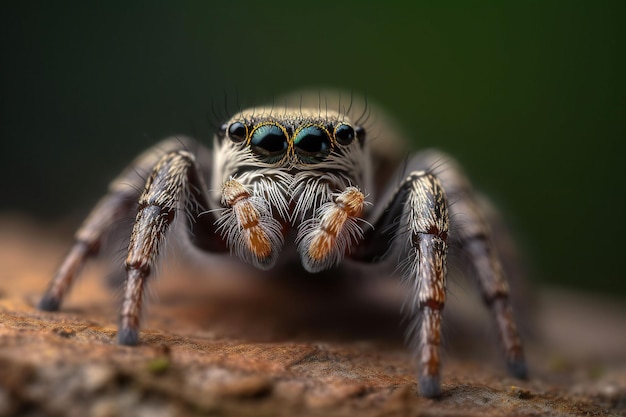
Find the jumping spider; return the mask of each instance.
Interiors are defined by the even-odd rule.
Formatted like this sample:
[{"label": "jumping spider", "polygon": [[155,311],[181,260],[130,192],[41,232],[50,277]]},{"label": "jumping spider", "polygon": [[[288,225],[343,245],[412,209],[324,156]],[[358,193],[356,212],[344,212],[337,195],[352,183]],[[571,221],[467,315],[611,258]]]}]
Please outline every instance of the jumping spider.
[{"label": "jumping spider", "polygon": [[[126,278],[117,341],[125,346],[138,344],[144,290],[175,218],[185,221],[190,241],[199,249],[210,252],[230,252],[242,260],[264,270],[275,266],[285,241],[295,242],[302,267],[312,274],[337,266],[345,258],[369,264],[395,255],[404,270],[404,280],[410,283],[407,301],[413,323],[407,337],[417,353],[419,393],[428,397],[440,396],[440,348],[442,312],[446,298],[446,262],[448,247],[452,242],[470,259],[469,267],[476,276],[484,301],[494,317],[510,373],[523,379],[527,372],[522,346],[510,307],[508,286],[487,223],[469,183],[456,163],[444,154],[431,150],[415,154],[397,169],[399,180],[389,182],[381,196],[375,193],[375,166],[377,155],[371,152],[371,141],[359,121],[351,118],[349,109],[307,108],[300,107],[262,107],[239,112],[221,127],[215,136],[212,151],[180,137],[166,140],[144,153],[110,185],[108,193],[93,210],[76,233],[74,244],[39,303],[40,310],[57,310],[75,277],[86,259],[97,252],[106,231],[129,214],[136,213],[125,262]],[[460,216],[463,220],[462,228],[454,225]],[[435,176],[431,167],[443,165]],[[384,130],[378,140],[385,143]],[[137,172],[148,173],[147,180]]]}]

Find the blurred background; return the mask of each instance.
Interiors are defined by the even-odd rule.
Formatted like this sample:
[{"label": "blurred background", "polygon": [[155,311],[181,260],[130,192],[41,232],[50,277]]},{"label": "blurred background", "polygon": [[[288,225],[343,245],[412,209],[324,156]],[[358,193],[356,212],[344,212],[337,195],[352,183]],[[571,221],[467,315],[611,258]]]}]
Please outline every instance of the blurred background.
[{"label": "blurred background", "polygon": [[331,87],[363,92],[387,111],[413,139],[412,148],[436,146],[459,159],[473,179],[501,207],[530,258],[533,282],[626,296],[626,282],[623,264],[626,224],[624,220],[626,167],[623,159],[626,134],[626,2],[620,1],[430,2],[299,2],[278,1],[246,2],[231,0],[186,2],[16,2],[0,6],[1,79],[0,102],[0,215],[20,214],[42,222],[78,224],[114,176],[140,151],[169,134],[186,133],[208,142],[211,132],[212,106],[223,110],[225,97],[249,104],[263,103],[289,91],[306,87]]}]

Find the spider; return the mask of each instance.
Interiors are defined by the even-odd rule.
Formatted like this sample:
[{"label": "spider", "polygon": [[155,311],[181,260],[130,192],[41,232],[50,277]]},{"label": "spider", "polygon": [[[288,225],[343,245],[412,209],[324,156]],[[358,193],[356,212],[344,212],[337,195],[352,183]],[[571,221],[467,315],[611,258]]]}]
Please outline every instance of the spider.
[{"label": "spider", "polygon": [[[296,245],[296,251],[284,251],[283,256],[296,255],[305,271],[315,273],[334,268],[345,262],[373,263],[397,257],[396,267],[403,271],[403,280],[409,283],[406,302],[412,323],[406,337],[416,353],[419,394],[428,397],[441,396],[440,353],[442,312],[446,299],[447,248],[453,243],[470,260],[469,269],[475,274],[484,301],[493,316],[509,370],[515,377],[526,378],[527,372],[522,346],[509,301],[509,291],[489,227],[472,188],[458,164],[448,156],[436,150],[426,150],[413,155],[397,168],[396,180],[389,180],[382,193],[377,194],[379,153],[372,152],[372,141],[359,119],[352,116],[351,108],[304,107],[301,100],[300,106],[260,107],[240,111],[217,130],[212,150],[184,138],[170,138],[143,153],[118,177],[75,234],[75,241],[38,305],[41,310],[56,311],[86,259],[97,253],[105,233],[125,216],[136,214],[125,260],[126,277],[117,337],[119,345],[136,345],[139,341],[140,320],[145,288],[175,220],[183,221],[190,242],[203,252],[227,252],[262,270],[273,268],[281,257],[282,245]],[[386,131],[378,136],[379,148],[385,148]],[[459,218],[463,219],[463,227],[454,227]]]}]

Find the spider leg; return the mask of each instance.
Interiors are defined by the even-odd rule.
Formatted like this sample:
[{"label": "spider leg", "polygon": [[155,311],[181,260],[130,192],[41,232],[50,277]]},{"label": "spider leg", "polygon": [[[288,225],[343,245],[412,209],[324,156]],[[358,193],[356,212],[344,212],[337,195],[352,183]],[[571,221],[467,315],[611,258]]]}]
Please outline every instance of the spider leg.
[{"label": "spider leg", "polygon": [[[435,151],[424,151],[414,156],[400,173],[405,177],[410,172],[432,172],[434,167],[437,172],[437,176],[450,204],[448,208],[454,234],[450,237],[463,253],[467,254],[472,268],[476,275],[484,299],[494,317],[507,362],[509,370],[515,377],[526,378],[527,369],[522,346],[509,301],[509,290],[498,255],[492,242],[491,232],[469,182],[456,162],[446,155]],[[350,256],[355,259],[372,263],[388,256],[391,241],[403,232],[406,221],[406,207],[411,207],[411,201],[415,199],[410,189],[409,175],[396,189],[390,187],[381,201],[388,203],[378,207],[371,218],[372,227],[366,227],[363,241]],[[420,392],[426,396],[439,395],[439,384],[435,377],[424,380],[424,370],[420,375]],[[439,336],[428,329],[432,320],[426,315],[421,325],[419,342],[423,344],[430,333],[436,341]],[[417,347],[422,367],[424,362],[423,347]],[[422,280],[421,276],[408,276],[407,279]],[[410,264],[417,266],[413,259]],[[430,361],[433,369],[435,361]]]},{"label": "spider leg", "polygon": [[133,228],[128,249],[128,253],[125,263],[127,274],[126,285],[121,308],[118,336],[118,343],[125,345],[134,345],[138,343],[139,331],[144,290],[147,280],[151,276],[153,267],[158,259],[168,230],[181,210],[189,215],[192,242],[201,249],[211,251],[226,251],[227,246],[218,233],[214,217],[205,211],[210,205],[195,156],[186,150],[177,150],[166,154],[158,161],[146,183],[144,190],[139,199],[139,208]]},{"label": "spider leg", "polygon": [[421,321],[415,320],[408,333],[410,343],[416,350],[417,355],[420,393],[427,397],[435,397],[440,395],[440,364],[441,318],[446,296],[445,289],[448,224],[448,206],[443,187],[435,176],[425,171],[406,169],[403,173],[403,180],[397,189],[389,190],[385,200],[387,204],[382,206],[373,218],[373,227],[366,226],[363,240],[349,257],[362,261],[377,261],[388,255],[391,241],[396,239],[396,243],[407,256],[407,261],[404,279],[410,284],[410,294],[407,300],[411,317],[415,319],[421,315]]},{"label": "spider leg", "polygon": [[[97,253],[105,234],[121,220],[135,212],[136,216],[126,258],[126,285],[122,307],[118,339],[121,344],[137,344],[138,332],[144,286],[152,268],[158,257],[166,232],[180,209],[187,213],[190,242],[200,249],[213,252],[226,251],[227,247],[216,229],[214,216],[205,211],[212,207],[206,193],[206,187],[202,178],[209,172],[211,158],[208,150],[184,139],[174,138],[162,142],[140,155],[133,164],[111,183],[108,194],[98,203],[75,234],[75,242],[60,267],[38,305],[39,309],[49,311],[57,310],[86,260]],[[201,167],[196,163],[197,157],[202,163]],[[193,149],[197,156],[186,149]]]},{"label": "spider leg", "polygon": [[446,163],[441,169],[437,169],[437,175],[443,185],[450,202],[450,214],[452,219],[455,243],[468,262],[476,278],[484,301],[494,318],[509,371],[513,376],[523,379],[527,377],[527,366],[525,361],[521,339],[518,332],[511,305],[508,285],[497,249],[483,209],[468,179],[457,162],[448,156],[437,151],[429,150],[418,154],[416,163],[424,167],[432,167]]},{"label": "spider leg", "polygon": [[98,253],[105,235],[110,229],[116,227],[122,219],[129,216],[134,211],[141,191],[145,183],[143,176],[148,174],[160,156],[166,152],[187,146],[185,139],[171,138],[163,141],[142,154],[123,172],[110,184],[108,192],[97,204],[74,235],[74,243],[38,304],[38,309],[46,311],[54,311],[58,310],[66,294],[88,258],[94,256]]}]

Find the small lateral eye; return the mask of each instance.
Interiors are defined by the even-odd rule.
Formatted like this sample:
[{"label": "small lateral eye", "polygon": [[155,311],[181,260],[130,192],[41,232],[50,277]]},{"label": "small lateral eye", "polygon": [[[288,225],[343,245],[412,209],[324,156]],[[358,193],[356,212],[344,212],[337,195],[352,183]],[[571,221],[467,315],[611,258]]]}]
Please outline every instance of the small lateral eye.
[{"label": "small lateral eye", "polygon": [[298,131],[294,139],[294,147],[298,154],[307,162],[319,162],[326,158],[330,153],[332,149],[332,142],[327,131],[318,126],[311,125],[303,128]]},{"label": "small lateral eye", "polygon": [[354,140],[355,136],[355,130],[349,125],[345,124],[341,124],[336,127],[334,132],[335,138],[339,144],[344,145],[348,145]]},{"label": "small lateral eye", "polygon": [[229,125],[225,123],[220,126],[218,131],[218,135],[220,138],[221,139],[225,137],[228,126]]},{"label": "small lateral eye", "polygon": [[228,128],[228,136],[233,142],[238,143],[242,142],[247,140],[248,132],[247,126],[240,122],[233,122]]},{"label": "small lateral eye", "polygon": [[270,124],[265,124],[257,127],[252,133],[250,143],[251,149],[257,154],[263,156],[275,156],[283,154],[288,149],[288,141],[283,129],[276,125]]},{"label": "small lateral eye", "polygon": [[357,126],[356,131],[356,135],[360,145],[364,145],[366,136],[366,129],[361,126]]}]

